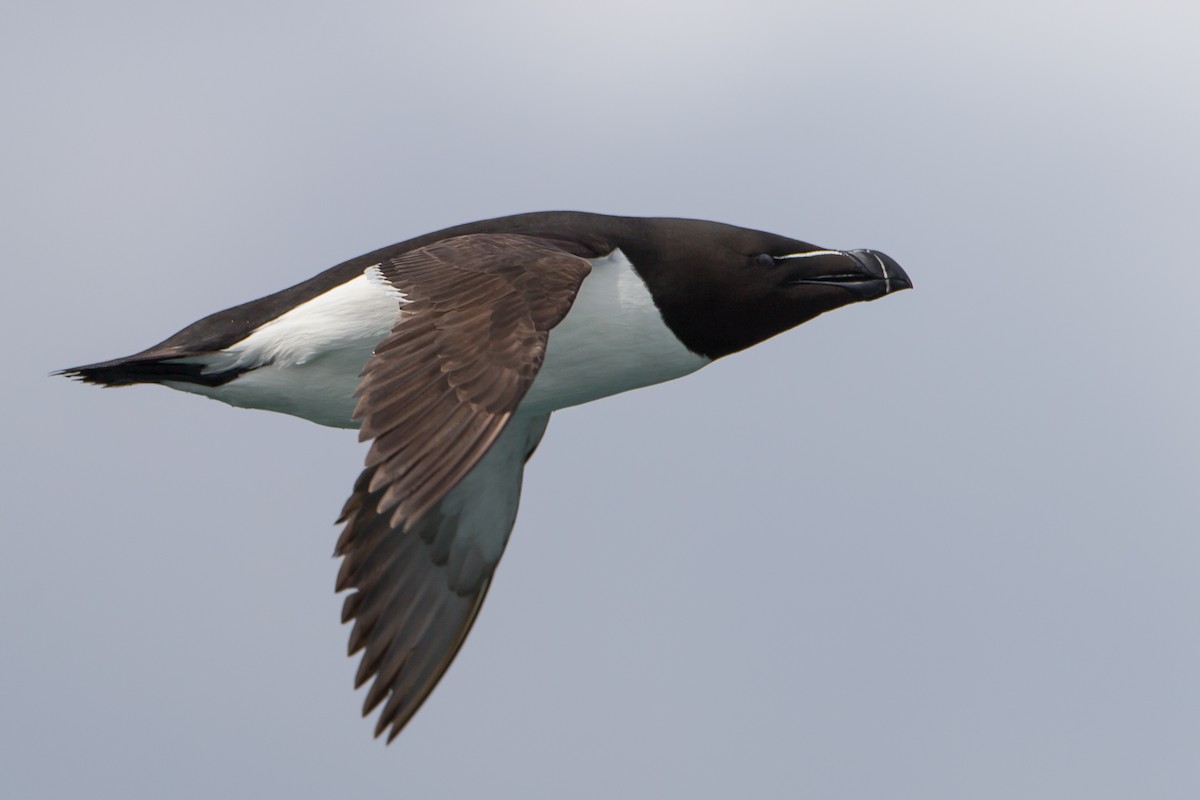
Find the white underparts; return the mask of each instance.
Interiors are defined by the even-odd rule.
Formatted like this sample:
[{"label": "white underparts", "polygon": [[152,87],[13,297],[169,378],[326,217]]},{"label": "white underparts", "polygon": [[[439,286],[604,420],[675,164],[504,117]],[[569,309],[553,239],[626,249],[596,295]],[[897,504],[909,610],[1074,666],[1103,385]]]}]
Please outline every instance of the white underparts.
[{"label": "white underparts", "polygon": [[211,362],[208,371],[222,371],[229,368],[252,367],[268,363],[281,367],[302,365],[333,350],[369,340],[373,345],[389,333],[395,322],[399,303],[404,302],[404,296],[380,275],[376,265],[366,270],[364,274],[338,286],[296,307],[259,327],[246,338],[222,352],[219,360]]},{"label": "white underparts", "polygon": [[241,407],[265,409],[290,414],[335,427],[358,427],[351,419],[358,376],[379,341],[389,333],[395,323],[402,294],[371,270],[298,306],[255,329],[248,337],[220,352],[204,358],[205,372],[219,372],[246,367],[251,370],[222,386],[209,387],[188,383],[167,383],[173,388],[198,393]]},{"label": "white underparts", "polygon": [[[244,374],[216,388],[181,382],[167,383],[173,388],[205,395],[235,406],[273,410],[335,427],[358,427],[352,417],[359,374],[378,343],[392,331],[405,297],[375,267],[262,325],[238,343],[202,359],[206,373],[248,368]],[[666,325],[647,288],[623,253],[618,250],[592,261],[592,272],[584,281],[574,303],[564,320],[550,332],[544,364],[518,412],[524,415],[536,415],[686,375],[709,363],[709,359],[687,350]]]},{"label": "white underparts", "polygon": [[491,573],[503,552],[517,513],[525,458],[536,445],[545,431],[549,416],[523,417],[513,419],[489,451],[438,505],[436,520],[439,524],[433,544],[435,550],[443,548],[443,536],[448,540],[446,574],[451,589],[465,591],[479,584],[480,579]]},{"label": "white underparts", "polygon": [[684,376],[710,363],[710,359],[688,350],[666,325],[648,289],[625,255],[618,249],[604,257],[591,260],[592,272],[584,281],[574,303],[564,320],[550,332],[545,361],[519,412],[523,413],[543,413]]}]

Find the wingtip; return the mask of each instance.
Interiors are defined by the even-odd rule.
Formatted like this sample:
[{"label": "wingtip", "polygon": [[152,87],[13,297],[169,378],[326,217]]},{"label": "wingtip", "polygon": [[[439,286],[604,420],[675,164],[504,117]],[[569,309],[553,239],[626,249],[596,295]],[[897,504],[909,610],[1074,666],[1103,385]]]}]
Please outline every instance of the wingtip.
[{"label": "wingtip", "polygon": [[384,744],[389,746],[400,733],[414,714],[416,709],[412,709],[410,713],[398,716],[388,716],[386,707],[375,724],[374,738],[378,738],[387,730],[387,735]]},{"label": "wingtip", "polygon": [[[376,724],[374,731],[374,738],[379,739],[384,732],[388,728],[388,724],[381,718]],[[393,727],[384,741],[385,745],[390,744],[398,733],[398,731]]]},{"label": "wingtip", "polygon": [[342,625],[350,622],[357,614],[362,597],[360,592],[356,591],[346,596],[343,602],[341,618]]}]

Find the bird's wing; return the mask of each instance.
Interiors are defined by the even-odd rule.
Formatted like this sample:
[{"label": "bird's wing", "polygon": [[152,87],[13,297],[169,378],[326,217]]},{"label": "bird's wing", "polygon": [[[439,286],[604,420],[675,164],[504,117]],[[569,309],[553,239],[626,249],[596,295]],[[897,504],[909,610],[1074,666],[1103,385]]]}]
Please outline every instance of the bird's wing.
[{"label": "bird's wing", "polygon": [[363,369],[354,416],[362,420],[360,439],[373,439],[364,468],[339,520],[346,524],[334,554],[344,557],[336,588],[357,590],[345,599],[343,620],[355,619],[350,641],[350,654],[365,649],[356,684],[375,678],[364,703],[364,715],[386,699],[375,734],[389,727],[393,739],[434,687],[461,645],[479,609],[515,518],[524,462],[540,439],[549,416],[513,416],[542,363],[549,331],[566,315],[591,264],[552,241],[517,235],[467,235],[437,242],[381,263],[376,271],[404,297],[396,325]]},{"label": "bird's wing", "polygon": [[[356,688],[374,678],[363,705],[364,717],[386,700],[376,725],[377,736],[390,726],[389,741],[396,736],[436,685],[462,644],[480,608],[516,516],[525,460],[539,442],[550,415],[534,417],[519,416],[513,419],[489,451],[463,479],[408,530],[392,525],[388,514],[377,511],[382,492],[356,490],[345,511],[346,526],[335,553],[343,557],[336,588],[356,590],[344,599],[343,622],[354,620],[348,648],[350,654],[363,651],[355,682]],[[369,468],[359,485],[369,482]]]}]

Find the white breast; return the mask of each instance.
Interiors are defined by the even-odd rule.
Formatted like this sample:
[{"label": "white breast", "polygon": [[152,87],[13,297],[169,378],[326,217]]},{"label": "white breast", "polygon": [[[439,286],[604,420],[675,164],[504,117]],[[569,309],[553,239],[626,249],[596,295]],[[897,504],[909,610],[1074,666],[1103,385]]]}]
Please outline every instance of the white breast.
[{"label": "white breast", "polygon": [[544,413],[690,374],[711,361],[687,349],[666,325],[648,289],[619,248],[603,258],[592,259],[592,272],[584,281],[574,303],[564,320],[550,332],[545,362],[520,408],[521,413]]}]

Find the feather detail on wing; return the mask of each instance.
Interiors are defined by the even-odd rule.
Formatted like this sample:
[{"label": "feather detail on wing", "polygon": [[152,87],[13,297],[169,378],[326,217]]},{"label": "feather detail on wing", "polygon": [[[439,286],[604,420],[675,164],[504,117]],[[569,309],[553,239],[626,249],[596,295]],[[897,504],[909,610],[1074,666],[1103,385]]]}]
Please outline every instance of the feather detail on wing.
[{"label": "feather detail on wing", "polygon": [[407,531],[392,527],[389,514],[377,513],[381,492],[368,491],[370,470],[365,471],[343,513],[345,528],[334,554],[343,558],[336,590],[355,589],[344,601],[343,622],[354,621],[348,649],[350,655],[362,651],[355,687],[374,679],[363,704],[364,716],[384,703],[375,731],[377,736],[390,726],[388,741],[395,737],[432,690],[461,646],[484,600],[494,570],[506,544],[517,511],[524,463],[542,436],[549,417],[518,417],[511,421],[494,445],[467,476]]}]

